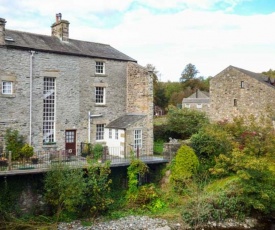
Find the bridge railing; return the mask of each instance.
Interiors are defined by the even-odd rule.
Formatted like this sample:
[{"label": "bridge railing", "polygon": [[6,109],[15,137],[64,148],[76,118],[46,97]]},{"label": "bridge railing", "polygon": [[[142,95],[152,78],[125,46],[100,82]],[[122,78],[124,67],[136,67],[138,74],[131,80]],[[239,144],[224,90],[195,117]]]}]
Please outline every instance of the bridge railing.
[{"label": "bridge railing", "polygon": [[153,153],[152,147],[148,148],[147,146],[130,146],[126,152],[124,147],[104,147],[102,154],[99,157],[92,154],[85,154],[85,156],[82,154],[81,149],[74,155],[69,151],[64,150],[52,151],[41,151],[35,152],[33,157],[15,160],[12,160],[12,152],[3,152],[0,156],[0,174],[2,172],[19,170],[44,169],[49,169],[53,164],[57,163],[61,163],[69,165],[71,167],[83,167],[87,166],[89,162],[94,162],[96,161],[101,162],[110,161],[111,165],[126,165],[130,163],[131,158],[138,158],[144,161],[165,161],[164,155],[159,153],[157,155]]}]

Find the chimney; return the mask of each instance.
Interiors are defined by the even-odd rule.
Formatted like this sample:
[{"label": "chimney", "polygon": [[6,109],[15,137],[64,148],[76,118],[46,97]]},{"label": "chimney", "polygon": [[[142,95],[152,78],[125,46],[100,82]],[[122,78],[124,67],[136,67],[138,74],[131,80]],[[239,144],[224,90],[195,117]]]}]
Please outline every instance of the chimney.
[{"label": "chimney", "polygon": [[6,20],[2,18],[0,18],[0,46],[5,45],[5,28]]},{"label": "chimney", "polygon": [[69,37],[69,22],[66,20],[62,20],[62,15],[61,13],[57,13],[56,16],[56,22],[51,26],[52,30],[52,36],[56,36],[57,37],[62,41],[68,41]]}]

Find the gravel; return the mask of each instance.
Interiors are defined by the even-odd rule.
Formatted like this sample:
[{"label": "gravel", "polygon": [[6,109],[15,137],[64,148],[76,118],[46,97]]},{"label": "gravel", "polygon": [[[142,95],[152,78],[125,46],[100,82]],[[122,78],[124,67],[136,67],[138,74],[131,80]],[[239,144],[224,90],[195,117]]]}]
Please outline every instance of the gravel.
[{"label": "gravel", "polygon": [[94,225],[90,226],[82,226],[80,221],[76,221],[69,223],[60,223],[58,226],[58,230],[127,230],[171,230],[166,220],[157,218],[150,218],[146,216],[127,216],[129,217],[120,218],[120,219],[107,222],[103,222],[95,223]]}]

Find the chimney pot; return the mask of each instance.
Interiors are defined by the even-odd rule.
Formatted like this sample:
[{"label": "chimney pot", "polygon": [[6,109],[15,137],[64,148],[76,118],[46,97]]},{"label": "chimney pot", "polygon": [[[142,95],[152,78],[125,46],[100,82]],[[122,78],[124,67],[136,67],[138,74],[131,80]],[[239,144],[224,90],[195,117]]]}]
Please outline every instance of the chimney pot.
[{"label": "chimney pot", "polygon": [[62,16],[62,14],[61,13],[57,13],[56,16],[56,22],[57,24],[60,20],[61,22]]}]

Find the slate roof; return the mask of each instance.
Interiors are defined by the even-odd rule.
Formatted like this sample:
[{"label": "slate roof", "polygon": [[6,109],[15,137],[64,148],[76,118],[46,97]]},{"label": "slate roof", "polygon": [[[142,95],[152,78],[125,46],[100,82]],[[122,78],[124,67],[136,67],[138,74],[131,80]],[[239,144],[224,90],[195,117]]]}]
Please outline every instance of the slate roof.
[{"label": "slate roof", "polygon": [[257,73],[253,72],[243,69],[233,66],[229,66],[232,67],[247,75],[248,75],[258,80],[267,80],[268,78],[268,77],[260,73]]},{"label": "slate roof", "polygon": [[57,53],[65,54],[69,55],[86,56],[96,58],[114,59],[115,60],[130,61],[137,62],[136,60],[128,56],[117,50],[109,45],[78,40],[70,39],[66,42],[62,41],[58,38],[54,36],[50,36],[37,34],[6,29],[5,32],[6,32],[5,41],[7,47],[17,48],[21,49],[41,51]]},{"label": "slate roof", "polygon": [[132,125],[138,121],[146,117],[146,115],[124,115],[111,122],[107,125],[104,127],[109,128],[126,129],[128,127]]},{"label": "slate roof", "polygon": [[183,98],[183,103],[209,103],[210,101],[209,96],[209,92],[197,90],[197,92],[193,93],[193,94],[186,98]]}]

